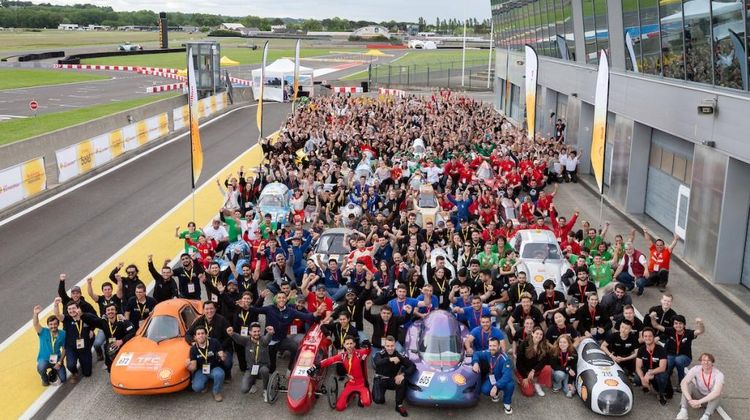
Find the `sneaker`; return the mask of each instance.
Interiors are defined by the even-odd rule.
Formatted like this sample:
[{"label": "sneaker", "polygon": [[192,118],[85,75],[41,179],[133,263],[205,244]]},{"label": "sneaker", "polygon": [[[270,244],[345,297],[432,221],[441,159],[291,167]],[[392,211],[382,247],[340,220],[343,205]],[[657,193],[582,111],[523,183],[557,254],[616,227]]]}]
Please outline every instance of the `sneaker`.
[{"label": "sneaker", "polygon": [[268,401],[268,397],[266,389],[265,391],[264,389],[262,394],[263,398],[263,401],[267,403]]},{"label": "sneaker", "polygon": [[649,393],[650,391],[649,387],[642,387],[642,390],[644,394]]},{"label": "sneaker", "polygon": [[511,415],[513,412],[512,408],[510,404],[504,404],[504,411],[506,415]]},{"label": "sneaker", "polygon": [[497,396],[491,397],[492,401],[492,402],[496,403],[500,401],[500,399],[499,395],[495,395]]},{"label": "sneaker", "polygon": [[42,382],[42,386],[45,387],[49,386],[50,384],[50,382],[46,380],[43,380]]},{"label": "sneaker", "polygon": [[537,395],[541,397],[545,396],[545,394],[542,388],[539,384],[534,384],[534,388]]},{"label": "sneaker", "polygon": [[402,416],[400,417],[408,417],[408,413],[406,409],[403,405],[400,405],[396,407],[395,410],[397,412]]},{"label": "sneaker", "polygon": [[700,419],[701,420],[708,420],[710,419],[710,415],[705,413],[704,413]]},{"label": "sneaker", "polygon": [[104,364],[102,364],[101,369],[106,371],[108,369],[106,363]]},{"label": "sneaker", "polygon": [[257,388],[256,385],[254,385],[250,388],[249,393],[251,394],[255,394],[257,392]]},{"label": "sneaker", "polygon": [[562,388],[557,388],[553,386],[552,391],[554,393],[558,393],[561,389]]},{"label": "sneaker", "polygon": [[566,392],[565,396],[568,398],[573,398],[574,394],[575,393],[571,390],[570,390]]},{"label": "sneaker", "polygon": [[663,406],[665,406],[667,404],[667,400],[663,394],[659,394],[659,404]]},{"label": "sneaker", "polygon": [[681,407],[681,408],[676,417],[675,416],[675,420],[688,420],[689,416],[688,415],[688,411],[685,407]]},{"label": "sneaker", "polygon": [[213,394],[213,397],[216,402],[221,402],[223,401],[223,397],[221,393],[217,393]]},{"label": "sneaker", "polygon": [[69,383],[74,384],[78,383],[80,379],[78,374],[73,374],[69,377],[68,381]]}]

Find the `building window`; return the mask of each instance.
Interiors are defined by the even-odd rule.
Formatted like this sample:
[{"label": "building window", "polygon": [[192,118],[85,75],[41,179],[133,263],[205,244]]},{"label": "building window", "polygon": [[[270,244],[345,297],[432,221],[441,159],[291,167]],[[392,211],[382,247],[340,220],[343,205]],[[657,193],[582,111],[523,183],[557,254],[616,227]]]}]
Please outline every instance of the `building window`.
[{"label": "building window", "polygon": [[608,50],[608,29],[607,6],[606,0],[594,0],[595,23],[597,46],[597,57],[600,50]]},{"label": "building window", "polygon": [[634,43],[640,45],[641,53],[639,68],[640,72],[650,74],[662,74],[661,60],[659,20],[659,12],[657,0],[639,0],[639,9],[640,31],[637,39],[633,39]]},{"label": "building window", "polygon": [[684,57],[682,3],[678,1],[661,1],[659,5],[659,13],[661,25],[661,44],[663,60],[663,76],[684,80],[685,76]]},{"label": "building window", "polygon": [[598,62],[595,25],[594,10],[594,0],[582,0],[583,16],[586,62],[594,64]]},{"label": "building window", "polygon": [[625,48],[626,70],[635,70],[637,67],[640,72],[639,66],[641,45],[639,37],[640,31],[640,24],[637,1],[623,1],[622,8],[623,23],[625,35]]},{"label": "building window", "polygon": [[569,52],[571,55],[571,60],[575,60],[575,41],[573,25],[572,12],[571,0],[562,0],[563,8],[563,15],[565,30],[565,37]]},{"label": "building window", "polygon": [[689,12],[684,17],[685,61],[687,80],[706,83],[712,83],[713,72],[712,68],[710,6],[710,0],[689,0],[689,3],[684,3],[683,6]]},{"label": "building window", "polygon": [[719,86],[737,89],[747,89],[747,74],[743,74],[743,70],[747,71],[747,66],[743,69],[740,65],[741,60],[747,60],[745,38],[742,34],[745,28],[742,15],[743,3],[725,1],[711,1],[712,15],[713,38],[715,42],[713,56],[715,57],[714,68],[715,72],[714,83]]}]

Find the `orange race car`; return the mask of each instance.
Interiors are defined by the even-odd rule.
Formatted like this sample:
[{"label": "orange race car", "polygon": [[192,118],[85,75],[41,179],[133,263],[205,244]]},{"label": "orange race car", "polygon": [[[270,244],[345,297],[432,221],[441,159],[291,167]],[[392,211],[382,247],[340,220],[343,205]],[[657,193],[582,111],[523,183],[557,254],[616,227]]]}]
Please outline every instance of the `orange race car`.
[{"label": "orange race car", "polygon": [[184,339],[186,331],[193,322],[202,312],[201,302],[195,300],[179,299],[171,299],[158,304],[146,322],[140,327],[135,336],[122,347],[115,358],[111,368],[110,381],[114,391],[119,394],[128,395],[144,395],[170,393],[182,390],[189,386],[191,374],[187,369],[190,347]]}]

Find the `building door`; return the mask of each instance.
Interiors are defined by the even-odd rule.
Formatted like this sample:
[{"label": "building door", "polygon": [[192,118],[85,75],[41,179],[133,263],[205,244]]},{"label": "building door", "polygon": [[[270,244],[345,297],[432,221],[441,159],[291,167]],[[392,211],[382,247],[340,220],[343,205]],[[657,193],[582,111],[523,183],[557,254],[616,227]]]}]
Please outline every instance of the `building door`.
[{"label": "building door", "polygon": [[690,187],[691,174],[692,170],[693,144],[689,142],[659,131],[653,130],[647,179],[646,201],[645,212],[660,224],[671,232],[674,232],[678,205],[680,186]]}]

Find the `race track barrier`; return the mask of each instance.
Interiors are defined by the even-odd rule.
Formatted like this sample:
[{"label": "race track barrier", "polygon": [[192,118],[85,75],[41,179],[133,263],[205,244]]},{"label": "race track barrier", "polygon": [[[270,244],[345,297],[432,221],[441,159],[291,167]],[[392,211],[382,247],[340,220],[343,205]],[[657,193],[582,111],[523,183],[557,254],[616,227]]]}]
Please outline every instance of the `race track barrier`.
[{"label": "race track barrier", "polygon": [[[228,95],[224,92],[214,96],[205,98],[198,101],[198,110],[199,118],[211,115],[228,107]],[[174,131],[187,127],[189,123],[189,113],[188,106],[185,105],[180,107],[173,109]]]},{"label": "race track barrier", "polygon": [[157,115],[81,142],[56,151],[57,165],[59,172],[58,181],[61,183],[86,173],[111,161],[125,152],[137,149],[150,141],[166,136],[169,132],[168,117],[167,112]]},{"label": "race track barrier", "polygon": [[187,77],[183,76],[173,73],[157,72],[148,70],[138,69],[136,72],[143,75],[150,75],[154,76],[183,81],[187,81]]},{"label": "race track barrier", "polygon": [[362,93],[364,88],[360,87],[356,87],[352,86],[350,87],[331,87],[332,91],[335,93]]},{"label": "race track barrier", "polygon": [[122,71],[146,71],[160,73],[166,73],[175,74],[179,72],[179,69],[132,66],[110,65],[75,64],[54,64],[52,68],[59,69],[90,70],[99,70]]},{"label": "race track barrier", "polygon": [[378,88],[378,94],[381,95],[385,95],[398,96],[400,97],[405,96],[405,91],[397,89]]},{"label": "race track barrier", "polygon": [[0,171],[0,210],[4,209],[12,205],[31,197],[47,188],[47,181],[44,158],[40,157],[22,163]]},{"label": "race track barrier", "polygon": [[177,83],[164,85],[152,86],[146,88],[146,93],[157,93],[175,90],[185,89],[187,85],[186,81],[181,83]]}]

